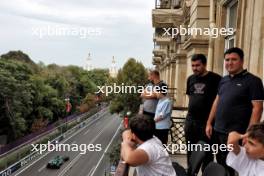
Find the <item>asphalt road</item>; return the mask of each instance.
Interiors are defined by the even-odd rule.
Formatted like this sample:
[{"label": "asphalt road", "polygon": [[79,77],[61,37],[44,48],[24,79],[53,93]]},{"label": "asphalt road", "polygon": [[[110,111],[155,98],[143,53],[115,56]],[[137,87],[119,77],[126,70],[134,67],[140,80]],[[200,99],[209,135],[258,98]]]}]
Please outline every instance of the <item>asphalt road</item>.
[{"label": "asphalt road", "polygon": [[[85,127],[84,127],[76,134],[71,137],[63,143],[70,144],[86,144],[101,146],[96,148],[102,150],[98,151],[86,151],[86,154],[80,154],[81,151],[55,151],[44,154],[38,159],[35,161],[22,168],[12,175],[21,176],[103,176],[106,170],[110,168],[107,155],[106,154],[111,147],[111,145],[115,143],[117,138],[119,137],[119,130],[121,126],[121,119],[116,115],[111,115],[108,111],[102,115],[98,119],[93,121]],[[62,165],[60,169],[47,169],[46,166],[49,161],[57,155],[69,156],[70,160],[66,162]]]}]

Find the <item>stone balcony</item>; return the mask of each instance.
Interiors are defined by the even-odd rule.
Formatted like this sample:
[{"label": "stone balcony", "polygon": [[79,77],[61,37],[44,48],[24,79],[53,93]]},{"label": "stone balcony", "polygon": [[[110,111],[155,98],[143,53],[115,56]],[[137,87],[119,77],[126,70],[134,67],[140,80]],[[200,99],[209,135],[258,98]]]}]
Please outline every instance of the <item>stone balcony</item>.
[{"label": "stone balcony", "polygon": [[153,9],[152,12],[152,23],[153,27],[158,28],[179,27],[183,22],[183,12],[181,8],[179,9]]},{"label": "stone balcony", "polygon": [[159,64],[162,62],[162,58],[161,57],[157,57],[153,56],[152,58],[152,62],[154,65],[158,65]]},{"label": "stone balcony", "polygon": [[156,48],[154,48],[153,51],[154,56],[156,57],[160,57],[165,58],[166,54],[166,49]]},{"label": "stone balcony", "polygon": [[159,45],[169,45],[173,40],[174,39],[170,36],[160,34],[154,33],[153,38],[153,42],[154,42]]}]

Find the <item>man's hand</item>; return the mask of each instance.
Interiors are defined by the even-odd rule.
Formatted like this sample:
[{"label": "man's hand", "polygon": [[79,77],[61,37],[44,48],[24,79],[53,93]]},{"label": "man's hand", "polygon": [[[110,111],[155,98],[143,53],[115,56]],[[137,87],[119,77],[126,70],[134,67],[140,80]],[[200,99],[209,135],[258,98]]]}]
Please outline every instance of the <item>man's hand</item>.
[{"label": "man's hand", "polygon": [[211,123],[207,123],[206,128],[206,136],[210,139],[212,135],[212,129],[213,131]]},{"label": "man's hand", "polygon": [[132,135],[131,130],[125,130],[122,134],[123,141],[124,140],[131,140],[132,139]]},{"label": "man's hand", "polygon": [[132,139],[132,135],[131,130],[126,130],[122,133],[122,137],[123,141],[131,141]]},{"label": "man's hand", "polygon": [[205,131],[208,138],[210,139],[212,135],[213,130],[212,125],[213,122],[215,118],[216,114],[216,112],[219,100],[219,95],[217,95],[212,106],[207,122],[206,127],[206,131]]},{"label": "man's hand", "polygon": [[163,118],[159,116],[159,117],[154,118],[154,121],[157,122],[158,122],[163,120]]},{"label": "man's hand", "polygon": [[132,135],[131,130],[126,130],[122,133],[122,137],[123,141],[121,145],[123,145],[128,144],[130,147],[135,148],[136,145],[132,138]]}]

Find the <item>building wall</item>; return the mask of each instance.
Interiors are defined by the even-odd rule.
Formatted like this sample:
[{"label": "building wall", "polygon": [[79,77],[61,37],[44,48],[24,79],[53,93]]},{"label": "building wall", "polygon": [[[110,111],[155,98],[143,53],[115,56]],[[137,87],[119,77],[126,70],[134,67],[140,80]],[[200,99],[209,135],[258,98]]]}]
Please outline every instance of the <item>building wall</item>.
[{"label": "building wall", "polygon": [[[243,49],[245,53],[245,58],[244,67],[254,74],[264,79],[263,67],[264,49],[264,0],[191,0],[183,0],[180,2],[181,6],[177,10],[182,12],[182,18],[177,17],[178,19],[182,19],[181,24],[185,26],[205,28],[212,27],[218,27],[216,28],[226,27],[229,17],[229,8],[231,4],[237,4],[236,12],[235,25],[236,30],[234,39],[235,43],[234,45]],[[208,58],[208,69],[222,75],[226,73],[223,66],[224,62],[224,52],[227,47],[225,35],[214,38],[205,35],[199,36],[181,36],[180,42],[173,41],[167,46],[165,45],[160,47],[169,48],[161,62],[153,62],[160,71],[161,73],[161,78],[167,82],[171,88],[177,88],[177,93],[174,98],[176,99],[175,106],[182,107],[187,107],[187,98],[185,94],[186,84],[187,77],[192,74],[191,65],[191,56],[196,53],[204,53]],[[174,23],[172,25],[168,24],[164,27],[179,27],[180,23]],[[153,24],[154,29],[156,24]],[[169,13],[172,12],[171,8]]]}]

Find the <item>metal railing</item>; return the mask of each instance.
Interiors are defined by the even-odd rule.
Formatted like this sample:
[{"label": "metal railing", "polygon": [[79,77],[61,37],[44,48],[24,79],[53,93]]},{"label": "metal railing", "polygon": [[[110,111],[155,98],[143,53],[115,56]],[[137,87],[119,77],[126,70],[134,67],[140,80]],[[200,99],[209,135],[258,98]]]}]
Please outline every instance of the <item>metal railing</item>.
[{"label": "metal railing", "polygon": [[13,142],[0,147],[0,156],[2,156],[10,151],[11,151],[16,148],[19,147],[26,145],[31,142],[35,140],[35,139],[39,139],[40,137],[44,136],[54,130],[64,125],[65,124],[70,122],[76,118],[80,116],[89,116],[89,114],[95,113],[97,110],[94,109],[90,111],[82,114],[81,113],[77,113],[66,117],[60,121],[60,124],[63,124],[59,126],[55,125],[58,123],[56,122],[54,123],[49,125],[46,127],[36,132],[32,133],[17,140]]},{"label": "metal railing", "polygon": [[[30,162],[38,158],[38,157],[42,155],[37,151],[31,152],[31,148],[30,151],[27,155],[22,158],[18,159],[15,160],[17,161],[11,164],[7,163],[5,168],[0,168],[0,176],[10,175],[15,172],[19,169],[23,167]],[[66,132],[61,134],[55,138],[51,139],[50,140],[51,143],[54,143],[56,141],[60,142],[64,140],[73,134],[83,129],[83,127],[84,127],[91,124],[96,120],[97,120],[100,114],[102,114],[101,115],[105,113],[107,109],[105,108],[103,109],[95,114],[94,114],[88,118],[83,118],[84,121],[80,121],[79,123],[75,125],[67,131]],[[86,113],[85,113],[86,115],[88,114]]]},{"label": "metal railing", "polygon": [[[171,141],[170,141],[171,143],[180,145],[182,144],[186,144],[185,134],[184,130],[185,118],[183,117],[172,117],[172,122],[173,120],[172,126],[170,130],[170,137]],[[184,152],[180,151],[176,151],[175,154],[187,154]]]}]

